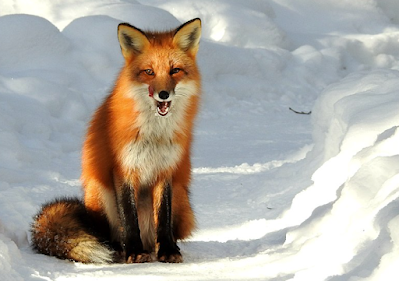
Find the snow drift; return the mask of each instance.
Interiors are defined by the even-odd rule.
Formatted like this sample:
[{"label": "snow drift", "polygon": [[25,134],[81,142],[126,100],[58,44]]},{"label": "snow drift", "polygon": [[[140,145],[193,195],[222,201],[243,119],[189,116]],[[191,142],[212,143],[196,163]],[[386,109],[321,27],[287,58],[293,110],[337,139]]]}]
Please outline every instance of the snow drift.
[{"label": "snow drift", "polygon": [[[296,195],[284,218],[301,223],[298,227],[288,232],[285,245],[300,249],[296,255],[298,270],[295,277],[305,280],[323,280],[330,276],[342,276],[331,279],[344,280],[352,275],[366,277],[371,274],[377,280],[390,280],[380,276],[393,276],[393,265],[399,261],[389,253],[397,248],[395,227],[399,218],[399,160],[399,150],[398,146],[399,136],[399,114],[397,110],[399,103],[398,89],[399,71],[376,71],[351,74],[340,82],[330,86],[322,93],[315,105],[313,118],[314,130],[313,134],[315,143],[313,149],[305,159],[310,162],[317,161],[321,164],[312,177],[313,184]],[[309,268],[308,262],[313,260],[313,267]]]}]

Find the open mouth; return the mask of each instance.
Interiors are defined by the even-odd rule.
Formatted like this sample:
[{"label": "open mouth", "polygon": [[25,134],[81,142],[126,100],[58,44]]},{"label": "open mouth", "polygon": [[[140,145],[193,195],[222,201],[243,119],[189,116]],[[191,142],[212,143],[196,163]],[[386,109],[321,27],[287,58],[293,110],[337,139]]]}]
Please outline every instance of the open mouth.
[{"label": "open mouth", "polygon": [[165,102],[161,102],[157,101],[157,113],[162,116],[166,116],[168,113],[171,105],[171,101]]}]

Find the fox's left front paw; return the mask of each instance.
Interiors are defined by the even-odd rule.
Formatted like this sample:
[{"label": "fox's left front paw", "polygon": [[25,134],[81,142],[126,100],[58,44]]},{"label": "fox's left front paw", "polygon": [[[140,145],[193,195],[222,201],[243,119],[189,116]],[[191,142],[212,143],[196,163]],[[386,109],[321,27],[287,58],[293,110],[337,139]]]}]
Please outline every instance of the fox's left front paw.
[{"label": "fox's left front paw", "polygon": [[158,261],[166,263],[179,263],[183,262],[183,260],[179,247],[175,244],[173,245],[161,246],[158,251]]},{"label": "fox's left front paw", "polygon": [[134,263],[145,263],[150,262],[152,261],[151,256],[149,253],[143,252],[144,253],[137,254],[133,254],[129,256],[126,262],[127,263],[129,264]]}]

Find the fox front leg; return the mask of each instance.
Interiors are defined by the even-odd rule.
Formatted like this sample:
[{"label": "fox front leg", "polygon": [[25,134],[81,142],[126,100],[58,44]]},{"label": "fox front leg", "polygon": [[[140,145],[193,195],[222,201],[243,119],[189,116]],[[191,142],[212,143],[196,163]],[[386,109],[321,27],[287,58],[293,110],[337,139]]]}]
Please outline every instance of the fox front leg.
[{"label": "fox front leg", "polygon": [[137,206],[135,197],[135,193],[133,188],[130,184],[124,183],[120,191],[121,192],[117,192],[117,202],[120,221],[121,227],[120,240],[121,246],[125,254],[125,259],[127,263],[139,263],[150,262],[151,258],[150,254],[143,249],[143,244],[140,236],[140,232],[138,220]]},{"label": "fox front leg", "polygon": [[158,261],[163,262],[175,263],[179,263],[183,261],[183,259],[179,249],[173,236],[172,205],[172,189],[170,184],[167,182],[162,191],[160,203],[157,216],[157,245],[158,251],[157,253]]}]

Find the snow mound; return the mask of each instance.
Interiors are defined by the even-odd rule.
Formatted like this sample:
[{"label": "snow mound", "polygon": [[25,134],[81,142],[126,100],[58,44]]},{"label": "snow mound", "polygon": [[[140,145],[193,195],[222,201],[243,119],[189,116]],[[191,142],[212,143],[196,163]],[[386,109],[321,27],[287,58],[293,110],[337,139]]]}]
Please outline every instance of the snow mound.
[{"label": "snow mound", "polygon": [[[180,0],[173,3],[164,4],[164,1],[154,1],[158,7],[160,6],[174,14],[177,18],[183,21],[190,17],[193,18],[200,17],[204,23],[203,31],[204,36],[218,42],[227,43],[234,46],[254,48],[261,48],[275,46],[286,48],[289,46],[289,41],[284,32],[274,22],[275,15],[271,5],[264,1],[256,1],[224,0],[215,2],[211,0],[198,1],[194,4],[188,0]],[[255,32],[256,37],[252,36]]]},{"label": "snow mound", "polygon": [[[282,217],[294,223],[302,222],[300,226],[288,232],[285,246],[299,250],[295,256],[298,280],[325,280],[328,276],[341,275],[347,276],[356,275],[365,277],[371,275],[378,280],[385,280],[376,278],[388,268],[393,269],[393,262],[397,263],[399,258],[392,258],[392,253],[398,246],[392,225],[397,225],[399,218],[399,112],[399,96],[397,91],[399,84],[399,71],[381,71],[356,73],[329,87],[322,93],[314,108],[313,118],[315,146],[306,159],[309,164],[316,160],[322,164],[312,176],[313,184],[295,196],[290,210]],[[388,265],[386,269],[384,264],[379,264],[381,259]]]}]

